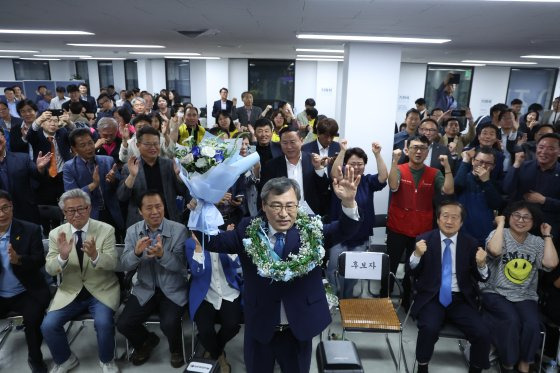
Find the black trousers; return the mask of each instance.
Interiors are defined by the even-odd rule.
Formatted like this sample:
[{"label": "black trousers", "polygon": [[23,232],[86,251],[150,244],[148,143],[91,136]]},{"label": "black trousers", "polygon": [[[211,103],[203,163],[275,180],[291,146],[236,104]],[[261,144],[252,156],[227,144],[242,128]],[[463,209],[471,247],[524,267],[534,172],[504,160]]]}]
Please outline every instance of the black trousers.
[{"label": "black trousers", "polygon": [[419,311],[417,319],[418,332],[416,348],[416,358],[419,363],[428,363],[432,356],[434,350],[434,346],[439,337],[439,333],[445,321],[450,321],[460,330],[464,333],[471,344],[470,365],[487,370],[490,366],[489,362],[490,340],[491,342],[490,332],[478,311],[469,304],[460,293],[454,293],[451,303],[447,308],[440,304],[438,295],[431,300]]},{"label": "black trousers", "polygon": [[[410,302],[411,285],[409,278],[409,268],[408,259],[414,250],[416,241],[416,238],[397,233],[387,228],[387,249],[390,260],[390,271],[396,274],[398,266],[404,252],[406,252],[405,257],[405,276],[403,280],[403,304],[407,309]],[[383,280],[381,285],[380,294],[382,297],[386,297],[392,293],[394,282],[393,278],[390,278],[389,289],[387,289],[387,282]]]},{"label": "black trousers", "polygon": [[185,307],[177,305],[169,299],[157,288],[155,293],[150,300],[142,306],[135,295],[131,294],[120,316],[117,321],[117,330],[126,337],[135,349],[139,349],[148,338],[149,333],[143,324],[148,318],[158,310],[160,319],[160,328],[168,340],[170,352],[175,353],[182,352],[182,336],[181,319],[185,311]]},{"label": "black trousers", "polygon": [[[198,330],[198,335],[203,346],[211,355],[212,359],[217,359],[222,353],[227,342],[236,336],[240,329],[241,316],[240,295],[233,302],[222,300],[221,308],[217,311],[212,304],[204,300],[198,308],[194,317]],[[215,327],[216,322],[218,322],[222,325],[217,333]]]},{"label": "black trousers", "polygon": [[38,363],[43,361],[43,356],[41,352],[41,346],[43,338],[40,328],[45,315],[45,311],[48,306],[50,299],[49,290],[46,288],[41,291],[35,290],[33,297],[26,291],[13,297],[7,298],[0,297],[0,318],[4,317],[11,311],[22,315],[24,320],[25,330],[25,336],[28,348],[28,355],[30,360]]},{"label": "black trousers", "polygon": [[273,373],[276,360],[280,366],[282,373],[309,373],[310,371],[312,348],[312,340],[299,341],[293,334],[290,328],[281,332],[276,332],[270,342],[265,344],[261,343],[245,332],[244,343],[244,356],[247,373]]}]

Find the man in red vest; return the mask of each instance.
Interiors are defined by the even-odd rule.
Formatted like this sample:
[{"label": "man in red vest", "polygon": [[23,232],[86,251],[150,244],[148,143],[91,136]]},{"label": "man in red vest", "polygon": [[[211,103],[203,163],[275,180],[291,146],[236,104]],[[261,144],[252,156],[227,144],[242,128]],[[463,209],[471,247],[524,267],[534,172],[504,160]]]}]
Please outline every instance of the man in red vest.
[{"label": "man in red vest", "polygon": [[[444,169],[445,176],[440,170],[425,165],[424,161],[428,155],[429,147],[429,140],[424,136],[412,136],[406,140],[405,154],[409,157],[409,162],[399,166],[398,162],[401,156],[401,149],[393,150],[392,164],[388,179],[390,188],[392,192],[388,211],[387,234],[387,248],[390,259],[391,272],[396,273],[404,249],[408,259],[414,249],[416,236],[433,229],[434,216],[433,201],[436,196],[443,194],[450,195],[454,193],[454,180],[447,155],[440,155],[439,159]],[[403,281],[403,306],[408,309],[410,297],[410,284],[408,276],[409,269],[406,263],[405,277]],[[388,297],[392,290],[393,283],[391,282],[389,291],[384,281],[380,292],[382,297]]]}]

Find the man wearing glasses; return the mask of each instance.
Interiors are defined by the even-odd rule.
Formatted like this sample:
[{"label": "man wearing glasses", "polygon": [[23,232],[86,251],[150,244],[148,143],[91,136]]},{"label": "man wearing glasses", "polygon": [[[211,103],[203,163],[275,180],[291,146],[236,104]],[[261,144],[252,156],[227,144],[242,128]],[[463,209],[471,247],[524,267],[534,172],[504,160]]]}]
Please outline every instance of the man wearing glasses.
[{"label": "man wearing glasses", "polygon": [[529,202],[539,204],[544,214],[545,222],[551,225],[555,244],[559,243],[560,229],[560,179],[560,164],[558,160],[560,156],[560,135],[556,134],[545,134],[538,140],[536,148],[536,159],[525,161],[525,157],[524,152],[520,151],[515,154],[515,160],[511,169],[506,175],[503,184],[504,191],[509,194],[512,201],[515,201],[523,199]]},{"label": "man wearing glasses", "polygon": [[97,124],[99,120],[105,117],[113,118],[116,109],[114,105],[113,101],[107,93],[103,93],[98,96],[97,101],[98,105],[100,109],[97,114],[95,126],[97,129]]},{"label": "man wearing glasses", "polygon": [[[233,230],[220,233],[216,236],[205,236],[205,250],[239,255],[244,277],[244,292],[243,296],[245,328],[244,345],[244,359],[248,373],[273,373],[276,360],[283,372],[298,373],[309,372],[311,359],[312,339],[326,328],[332,322],[324,291],[320,266],[316,266],[300,276],[289,280],[274,280],[262,273],[246,251],[243,242],[249,233],[247,227],[253,222],[249,219],[245,219]],[[286,177],[272,178],[264,185],[261,192],[262,206],[262,236],[266,245],[277,254],[271,257],[286,261],[293,254],[298,254],[304,238],[297,223],[298,206],[302,200],[300,184],[296,181]],[[349,167],[342,178],[333,180],[333,191],[341,201],[343,212],[338,221],[322,225],[323,245],[329,247],[353,236],[361,226],[361,222],[355,197],[360,176],[355,177],[353,168]],[[195,232],[198,239],[202,238],[200,232]]]},{"label": "man wearing glasses", "polygon": [[[64,164],[63,173],[64,187],[65,191],[79,188],[90,195],[92,208],[90,216],[94,219],[104,222],[116,228],[118,242],[123,242],[124,234],[124,223],[116,193],[120,178],[120,173],[112,157],[95,154],[95,146],[91,130],[84,128],[79,128],[70,133],[70,143],[75,156]],[[115,120],[111,118],[107,120]]]},{"label": "man wearing glasses", "polygon": [[[177,208],[176,199],[178,195],[188,196],[187,188],[178,177],[180,170],[173,160],[160,157],[160,133],[151,126],[143,126],[136,134],[137,145],[140,154],[139,158],[131,156],[122,170],[122,179],[117,190],[117,196],[120,201],[129,203],[126,225],[127,228],[142,219],[138,209],[138,203],[143,192],[147,190],[155,190],[164,198],[165,217],[176,222],[181,222],[181,211]],[[186,201],[191,200],[187,197]]]},{"label": "man wearing glasses", "polygon": [[[403,251],[406,250],[406,257],[409,257],[414,249],[416,236],[432,229],[434,221],[433,200],[442,194],[449,195],[454,194],[453,176],[447,155],[440,155],[439,160],[444,169],[444,173],[437,169],[424,165],[428,154],[430,141],[425,135],[409,137],[406,142],[405,153],[409,158],[408,164],[397,164],[402,155],[400,149],[394,150],[392,163],[388,179],[392,194],[388,211],[387,234],[387,248],[390,259],[391,272],[396,273]],[[408,274],[409,269],[407,264],[403,283],[403,307],[408,308],[410,301],[410,286]],[[391,282],[389,290],[383,281],[380,293],[382,297],[387,297],[391,294],[393,283]]]},{"label": "man wearing glasses", "polygon": [[44,316],[44,312],[50,300],[50,294],[45,280],[39,270],[45,263],[40,226],[21,220],[14,219],[12,198],[8,192],[0,189],[0,318],[4,318],[7,313],[12,311],[22,315],[25,321],[25,335],[28,348],[28,364],[33,372],[48,372],[41,351],[41,344],[43,339],[40,328]]},{"label": "man wearing glasses", "polygon": [[99,352],[99,362],[103,372],[119,372],[114,360],[114,322],[113,317],[120,300],[120,289],[117,277],[114,272],[118,259],[115,249],[115,239],[114,228],[107,224],[90,218],[91,202],[89,195],[80,189],[73,189],[61,194],[59,205],[68,222],[52,230],[49,235],[49,251],[47,255],[45,269],[52,276],[62,275],[62,280],[43,322],[41,328],[55,365],[50,372],[65,373],[79,364],[77,357],[71,352],[64,327],[66,323],[82,313],[89,312],[94,319]]},{"label": "man wearing glasses", "polygon": [[455,184],[454,186],[457,199],[464,207],[467,213],[462,226],[464,231],[478,240],[479,245],[484,246],[489,233],[494,229],[494,210],[501,210],[504,204],[501,194],[491,177],[491,173],[495,166],[496,156],[492,149],[488,147],[480,147],[477,149],[473,148],[468,151],[462,152],[462,160],[454,180]]},{"label": "man wearing glasses", "polygon": [[[451,166],[451,170],[453,171],[453,162],[451,154],[448,148],[438,142],[439,136],[439,131],[437,123],[433,118],[425,118],[421,123],[418,130],[418,134],[426,137],[429,141],[429,145],[428,152],[424,161],[424,165],[434,168],[439,169],[444,173],[444,169],[439,159],[441,155],[446,155]],[[405,163],[408,161],[407,157],[403,154],[399,162],[400,164]]]}]

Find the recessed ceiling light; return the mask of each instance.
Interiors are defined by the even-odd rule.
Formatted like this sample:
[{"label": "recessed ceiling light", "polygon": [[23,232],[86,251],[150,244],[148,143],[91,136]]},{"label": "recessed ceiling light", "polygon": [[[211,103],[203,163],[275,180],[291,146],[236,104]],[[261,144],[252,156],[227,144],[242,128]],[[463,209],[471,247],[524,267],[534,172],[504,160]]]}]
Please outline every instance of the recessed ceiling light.
[{"label": "recessed ceiling light", "polygon": [[119,48],[165,48],[165,46],[157,45],[146,45],[124,44],[111,44],[89,43],[67,43],[68,46],[94,47],[98,47]]},{"label": "recessed ceiling light", "polygon": [[129,54],[136,55],[147,55],[166,56],[199,56],[200,54],[201,53],[181,52],[129,52]]},{"label": "recessed ceiling light", "polygon": [[19,58],[22,60],[31,60],[48,61],[55,61],[62,60],[59,58],[37,58],[27,57],[25,58]]},{"label": "recessed ceiling light", "polygon": [[27,34],[50,35],[95,35],[94,33],[82,31],[78,31],[56,30],[29,30],[7,29],[0,29],[0,34]]},{"label": "recessed ceiling light", "polygon": [[312,34],[299,34],[295,36],[300,39],[329,40],[355,41],[366,42],[376,42],[399,43],[433,43],[438,44],[445,43],[451,41],[451,39],[420,38],[404,37],[373,36],[346,35]]},{"label": "recessed ceiling light", "polygon": [[473,63],[490,64],[511,65],[531,65],[538,64],[535,62],[529,62],[513,61],[509,61],[489,60],[464,60],[461,62],[466,63]]},{"label": "recessed ceiling light", "polygon": [[79,58],[82,60],[126,60],[126,58],[122,57],[87,57],[83,58]]},{"label": "recessed ceiling light", "polygon": [[170,56],[164,56],[164,58],[169,59],[186,59],[184,60],[192,59],[211,60],[217,60],[221,58],[219,57],[214,57],[196,56],[187,56],[183,55],[183,56],[172,55]]},{"label": "recessed ceiling light", "polygon": [[305,52],[324,53],[344,53],[344,49],[323,49],[303,48],[296,48],[296,52]]},{"label": "recessed ceiling light", "polygon": [[331,55],[297,55],[296,58],[333,58],[343,58],[343,56]]},{"label": "recessed ceiling light", "polygon": [[49,55],[45,54],[45,55],[36,54],[35,57],[39,57],[56,58],[88,58],[93,56],[87,55]]},{"label": "recessed ceiling light", "polygon": [[296,61],[315,61],[332,62],[344,62],[344,60],[342,59],[328,59],[310,58],[296,58]]},{"label": "recessed ceiling light", "polygon": [[7,56],[0,56],[0,58],[21,58],[18,56],[11,56],[5,55]]},{"label": "recessed ceiling light", "polygon": [[428,62],[429,65],[443,65],[448,66],[446,65],[453,66],[486,66],[485,64],[479,63],[459,63],[441,62]]},{"label": "recessed ceiling light", "polygon": [[0,50],[0,52],[5,53],[39,53],[39,51],[31,50]]},{"label": "recessed ceiling light", "polygon": [[560,56],[548,55],[523,55],[525,56],[521,56],[521,58],[526,58],[543,59],[560,59]]}]

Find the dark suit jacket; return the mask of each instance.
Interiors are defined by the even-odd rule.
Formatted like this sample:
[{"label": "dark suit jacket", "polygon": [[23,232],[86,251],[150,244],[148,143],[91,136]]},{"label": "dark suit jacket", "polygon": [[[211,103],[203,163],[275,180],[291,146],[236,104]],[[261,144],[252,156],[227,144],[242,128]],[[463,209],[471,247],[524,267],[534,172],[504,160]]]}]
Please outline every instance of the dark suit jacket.
[{"label": "dark suit jacket", "polygon": [[[328,210],[329,206],[320,198],[328,192],[330,181],[326,174],[322,178],[317,175],[312,164],[310,154],[302,151],[302,175],[303,185],[299,187],[303,189],[305,200],[314,213],[324,215]],[[260,190],[269,179],[280,177],[288,177],[286,161],[284,155],[271,160],[262,167],[259,194],[260,196]],[[257,206],[261,206],[260,200]]]},{"label": "dark suit jacket", "polygon": [[[317,140],[313,141],[303,145],[302,147],[302,151],[319,154],[319,149],[318,145]],[[333,141],[328,150],[328,156],[331,157],[335,157],[340,151],[340,145],[337,141]]]},{"label": "dark suit jacket", "polygon": [[110,171],[114,163],[113,157],[103,156],[95,156],[95,161],[97,165],[100,178],[100,183],[99,187],[102,193],[103,202],[97,193],[91,193],[88,186],[93,180],[92,176],[82,159],[76,156],[64,164],[63,172],[64,188],[65,191],[77,188],[81,189],[91,197],[91,205],[92,207],[90,215],[92,219],[99,220],[99,209],[104,201],[104,208],[108,209],[118,229],[124,229],[124,222],[116,194],[116,190],[120,181],[120,172],[116,172],[116,181],[110,185],[105,182],[105,177]]},{"label": "dark suit jacket", "polygon": [[[307,341],[317,335],[330,324],[331,319],[322,282],[321,268],[317,266],[306,275],[288,282],[272,281],[268,278],[259,276],[256,267],[244,249],[242,241],[245,236],[246,229],[250,222],[250,218],[244,218],[233,231],[227,231],[211,237],[210,241],[206,238],[206,249],[211,251],[233,253],[238,254],[240,259],[244,278],[244,291],[243,295],[246,336],[262,343],[269,343],[275,334],[275,326],[280,323],[280,303],[282,300],[293,334],[298,340]],[[354,235],[359,228],[361,223],[350,219],[343,214],[340,220],[323,226],[324,240],[324,246],[328,247],[344,240]],[[286,259],[289,253],[298,253],[301,244],[299,233],[295,225],[287,231],[283,259]]]},{"label": "dark suit jacket", "polygon": [[[165,208],[170,219],[176,222],[181,222],[181,212],[177,207],[176,199],[178,195],[189,196],[186,186],[181,181],[177,180],[173,165],[173,161],[166,158],[158,157],[165,201],[166,204]],[[128,212],[126,222],[126,228],[143,219],[138,212],[139,198],[143,192],[147,191],[147,184],[142,163],[140,163],[138,174],[131,190],[124,183],[129,174],[128,166],[125,164],[121,172],[122,178],[119,186],[117,190],[117,196],[120,201],[124,202],[128,202]]]},{"label": "dark suit jacket", "polygon": [[[425,305],[433,298],[438,296],[441,284],[442,256],[440,233],[440,229],[435,229],[421,235],[416,238],[417,242],[423,239],[427,242],[427,249],[424,255],[421,257],[420,262],[412,271],[416,294],[412,308],[411,313],[414,316],[418,315],[424,305]],[[461,292],[467,301],[473,308],[478,309],[476,298],[478,294],[478,281],[484,281],[479,273],[475,258],[478,246],[478,241],[472,237],[460,231],[457,238],[456,257],[456,275],[459,288]]]},{"label": "dark suit jacket", "polygon": [[24,142],[22,138],[21,130],[22,124],[23,126],[23,121],[19,121],[19,123],[11,126],[9,139],[10,145],[9,147],[10,151],[14,152],[29,153],[29,147],[28,143]]},{"label": "dark suit jacket", "polygon": [[[51,151],[51,144],[41,128],[36,132],[31,127],[27,134],[27,140],[33,149],[33,159],[36,160],[39,152],[42,152],[43,155]],[[72,158],[70,142],[69,141],[69,130],[64,127],[57,130],[54,136],[58,150],[64,161],[68,161]]]},{"label": "dark suit jacket", "polygon": [[259,119],[262,113],[262,109],[257,106],[252,106],[251,117],[249,118],[248,119],[247,112],[244,106],[236,108],[236,116],[232,119],[239,119],[240,124],[244,126],[248,125],[249,124],[254,125],[257,119]]},{"label": "dark suit jacket", "polygon": [[20,219],[35,223],[39,223],[39,211],[37,207],[35,195],[35,190],[38,186],[38,180],[40,176],[35,164],[29,158],[28,154],[21,153],[7,152],[5,160],[7,163],[9,186],[7,191],[12,195],[14,210],[14,217]]},{"label": "dark suit jacket", "polygon": [[[45,278],[40,270],[45,264],[45,255],[43,247],[41,229],[38,225],[13,218],[12,222],[10,236],[10,242],[14,250],[21,258],[21,264],[12,266],[13,273],[31,296],[38,300],[40,307],[47,308],[50,296],[47,284]],[[4,269],[0,266],[0,272]]]},{"label": "dark suit jacket", "polygon": [[[218,100],[214,102],[211,116],[215,118],[217,117],[219,112],[222,111],[221,100]],[[231,114],[232,114],[233,102],[230,100],[226,100],[226,107],[225,111],[226,111]]]}]

